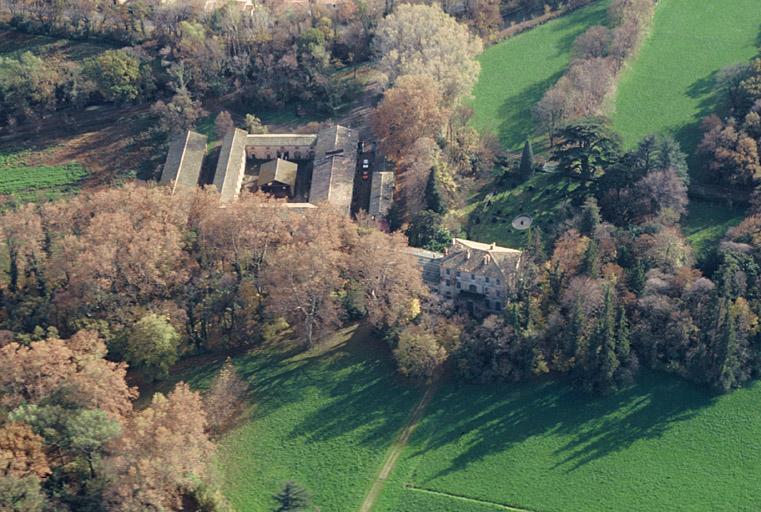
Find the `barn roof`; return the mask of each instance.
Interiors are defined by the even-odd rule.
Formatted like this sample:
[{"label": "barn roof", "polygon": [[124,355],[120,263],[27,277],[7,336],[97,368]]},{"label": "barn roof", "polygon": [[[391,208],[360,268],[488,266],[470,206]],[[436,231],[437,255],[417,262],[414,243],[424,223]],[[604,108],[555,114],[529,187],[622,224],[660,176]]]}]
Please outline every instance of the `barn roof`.
[{"label": "barn roof", "polygon": [[245,172],[246,152],[245,153],[246,139],[246,131],[236,128],[229,132],[225,137],[223,141],[214,177],[214,184],[221,195],[221,202],[229,202],[234,200],[239,194]]},{"label": "barn roof", "polygon": [[394,182],[394,172],[377,172],[372,174],[372,178],[370,194],[369,210],[368,213],[375,216],[383,216],[387,214],[393,200]]},{"label": "barn roof", "polygon": [[246,138],[246,146],[269,147],[276,149],[280,147],[297,146],[310,146],[314,145],[317,139],[317,134],[248,134]]},{"label": "barn roof", "polygon": [[258,182],[259,187],[275,182],[290,186],[292,191],[295,186],[298,166],[296,163],[278,158],[264,163],[260,167]]},{"label": "barn roof", "polygon": [[333,205],[346,214],[350,214],[354,177],[356,168],[358,136],[357,131],[338,125],[333,125],[318,132],[315,153],[314,166],[309,197],[311,203],[327,202]]},{"label": "barn roof", "polygon": [[178,136],[171,142],[160,180],[161,184],[172,184],[172,193],[178,186],[192,188],[197,186],[206,150],[207,137],[194,131],[188,131],[184,134]]}]

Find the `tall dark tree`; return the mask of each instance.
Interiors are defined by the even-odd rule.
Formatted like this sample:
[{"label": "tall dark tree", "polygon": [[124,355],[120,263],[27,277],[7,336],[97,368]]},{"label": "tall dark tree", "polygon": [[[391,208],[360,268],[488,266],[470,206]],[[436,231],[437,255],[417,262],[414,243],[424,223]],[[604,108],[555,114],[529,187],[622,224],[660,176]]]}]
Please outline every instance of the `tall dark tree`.
[{"label": "tall dark tree", "polygon": [[590,196],[591,197],[587,197],[582,207],[581,215],[579,223],[579,230],[581,234],[588,236],[594,236],[595,232],[601,221],[600,209],[595,198]]},{"label": "tall dark tree", "polygon": [[443,215],[447,209],[446,203],[440,189],[439,181],[437,176],[437,172],[435,169],[431,169],[426,187],[425,194],[427,209]]},{"label": "tall dark tree", "polygon": [[597,242],[594,240],[590,240],[584,255],[583,264],[583,272],[592,278],[598,278],[600,271],[599,250]]},{"label": "tall dark tree", "polygon": [[727,300],[722,300],[724,306],[720,308],[720,313],[723,317],[720,330],[717,334],[717,343],[715,349],[715,376],[713,384],[722,391],[727,391],[739,384],[738,374],[741,370],[741,366],[740,353],[734,317],[732,311],[731,302]]},{"label": "tall dark tree", "polygon": [[566,125],[559,132],[560,143],[555,147],[552,158],[557,161],[560,169],[569,175],[588,180],[603,175],[607,169],[620,158],[621,142],[620,137],[610,128],[607,121],[601,118],[586,118]]},{"label": "tall dark tree", "polygon": [[533,176],[535,166],[533,149],[530,140],[526,140],[523,150],[520,163],[519,170],[520,177],[525,180]]},{"label": "tall dark tree", "polygon": [[300,512],[305,511],[311,506],[311,498],[308,492],[302,487],[294,481],[289,481],[285,483],[283,488],[274,498],[278,505],[273,512]]}]

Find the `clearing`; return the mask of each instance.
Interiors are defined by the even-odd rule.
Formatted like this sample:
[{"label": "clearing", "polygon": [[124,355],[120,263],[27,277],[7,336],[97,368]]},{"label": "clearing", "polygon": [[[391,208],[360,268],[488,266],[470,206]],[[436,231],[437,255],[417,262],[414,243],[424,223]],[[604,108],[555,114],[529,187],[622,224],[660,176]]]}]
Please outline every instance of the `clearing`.
[{"label": "clearing", "polygon": [[236,359],[236,365],[243,376],[251,380],[254,408],[250,421],[225,437],[219,455],[225,493],[237,510],[270,510],[274,504],[271,497],[280,490],[284,481],[291,479],[306,487],[313,496],[314,504],[327,511],[356,511],[372,484],[389,448],[422,395],[422,391],[398,377],[387,346],[373,337],[369,328],[364,326],[345,329],[313,351],[293,355],[275,351],[255,351],[251,355]]},{"label": "clearing", "polygon": [[728,511],[756,511],[761,497],[761,419],[754,406],[761,398],[761,383],[715,398],[703,389],[669,375],[644,371],[636,385],[608,397],[592,397],[572,390],[566,381],[539,381],[521,384],[472,385],[455,382],[446,383],[433,400],[411,440],[375,512],[503,511],[513,509],[545,512],[626,510],[648,512],[653,510]]},{"label": "clearing", "polygon": [[534,132],[531,110],[550,87],[562,76],[570,61],[570,50],[575,38],[591,26],[605,23],[608,0],[597,2],[489,47],[479,58],[481,65],[481,73],[473,93],[474,125],[477,129],[494,131],[506,149],[517,150]]},{"label": "clearing", "polygon": [[0,207],[3,206],[4,199],[19,202],[42,199],[49,200],[57,198],[63,194],[77,190],[83,179],[87,176],[87,172],[81,165],[74,163],[54,166],[28,165],[29,152],[20,152],[18,153],[0,154]]},{"label": "clearing", "polygon": [[[692,0],[661,0],[658,4],[651,32],[631,66],[622,73],[615,101],[614,126],[622,135],[627,145],[632,146],[645,135],[652,133],[672,133],[688,155],[693,155],[701,136],[699,124],[702,118],[720,108],[720,94],[716,95],[715,78],[719,70],[727,66],[747,61],[758,54],[761,13],[758,0],[725,0],[696,3]],[[699,177],[693,157],[691,164],[693,175]]]}]

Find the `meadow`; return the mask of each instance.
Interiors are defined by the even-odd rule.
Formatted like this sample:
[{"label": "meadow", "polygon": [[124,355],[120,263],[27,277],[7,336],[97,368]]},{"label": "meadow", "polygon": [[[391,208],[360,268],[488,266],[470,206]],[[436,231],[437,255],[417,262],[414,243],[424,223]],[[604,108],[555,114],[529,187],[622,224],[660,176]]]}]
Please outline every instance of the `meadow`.
[{"label": "meadow", "polygon": [[[219,452],[219,469],[225,493],[238,511],[266,511],[275,508],[271,496],[279,491],[286,480],[295,480],[310,491],[315,505],[326,511],[352,511],[358,508],[382,463],[386,451],[421,395],[418,389],[397,376],[388,348],[383,342],[373,338],[369,328],[362,326],[343,330],[316,350],[305,352],[284,352],[277,350],[258,350],[235,361],[240,373],[252,382],[253,411],[245,423],[225,437]],[[218,365],[194,369],[197,385],[208,379]]]},{"label": "meadow", "polygon": [[535,136],[531,113],[533,107],[564,72],[570,61],[570,50],[575,38],[591,26],[605,23],[608,1],[604,0],[580,9],[490,47],[479,57],[481,72],[473,93],[474,125],[478,130],[494,131],[506,149],[515,150],[520,148],[527,138]]},{"label": "meadow", "polygon": [[88,174],[86,170],[80,164],[74,163],[50,166],[27,165],[26,160],[30,152],[16,152],[0,154],[0,196],[10,196],[13,200],[22,202],[37,199],[53,199],[59,197],[63,194],[77,190],[80,183]]},{"label": "meadow", "polygon": [[430,404],[377,508],[377,512],[491,511],[515,509],[544,512],[625,510],[634,512],[659,510],[722,511],[756,511],[761,497],[761,420],[756,405],[761,398],[761,382],[719,398],[676,377],[645,371],[637,384],[610,396],[594,397],[575,391],[564,381],[541,381],[519,384],[469,385],[457,382],[448,382]]},{"label": "meadow", "polygon": [[[648,133],[672,133],[688,155],[693,155],[701,136],[700,123],[702,118],[722,108],[721,95],[716,93],[716,75],[724,67],[747,61],[758,54],[761,28],[761,10],[757,0],[720,0],[697,3],[691,0],[661,0],[658,4],[650,35],[643,45],[638,56],[622,74],[615,99],[614,126],[622,135],[626,144],[630,147]],[[699,178],[697,161],[693,157],[691,164],[693,174]]]},{"label": "meadow", "polygon": [[683,232],[690,244],[693,248],[698,259],[708,255],[711,249],[717,245],[728,229],[740,223],[744,217],[744,211],[739,208],[732,208],[722,203],[707,202],[694,199],[689,202],[687,215],[683,218],[682,223]]}]

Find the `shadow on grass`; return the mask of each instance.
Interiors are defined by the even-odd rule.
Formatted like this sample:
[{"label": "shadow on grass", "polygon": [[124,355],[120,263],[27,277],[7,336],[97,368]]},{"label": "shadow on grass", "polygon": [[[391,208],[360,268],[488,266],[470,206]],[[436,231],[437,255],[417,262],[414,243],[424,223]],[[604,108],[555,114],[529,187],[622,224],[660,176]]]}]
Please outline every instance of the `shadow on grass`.
[{"label": "shadow on grass", "polygon": [[606,397],[591,396],[572,389],[567,382],[559,381],[478,386],[454,383],[442,390],[429,410],[428,418],[415,435],[425,441],[413,456],[457,442],[465,447],[451,462],[449,466],[431,477],[427,481],[460,471],[488,456],[502,452],[533,437],[542,436],[566,436],[572,439],[554,452],[557,462],[554,469],[571,472],[594,460],[603,458],[628,447],[637,441],[661,437],[674,423],[690,419],[702,408],[711,404],[714,398],[703,390],[674,377],[649,372],[642,375],[638,384]]},{"label": "shadow on grass", "polygon": [[[501,121],[498,128],[498,136],[504,147],[514,150],[523,145],[527,139],[532,138],[534,131],[532,116],[532,109],[541,99],[547,90],[553,86],[560,78],[564,72],[559,72],[544,80],[534,83],[520,92],[506,99],[499,109],[498,114]],[[520,110],[515,110],[515,103],[522,106]]]}]

